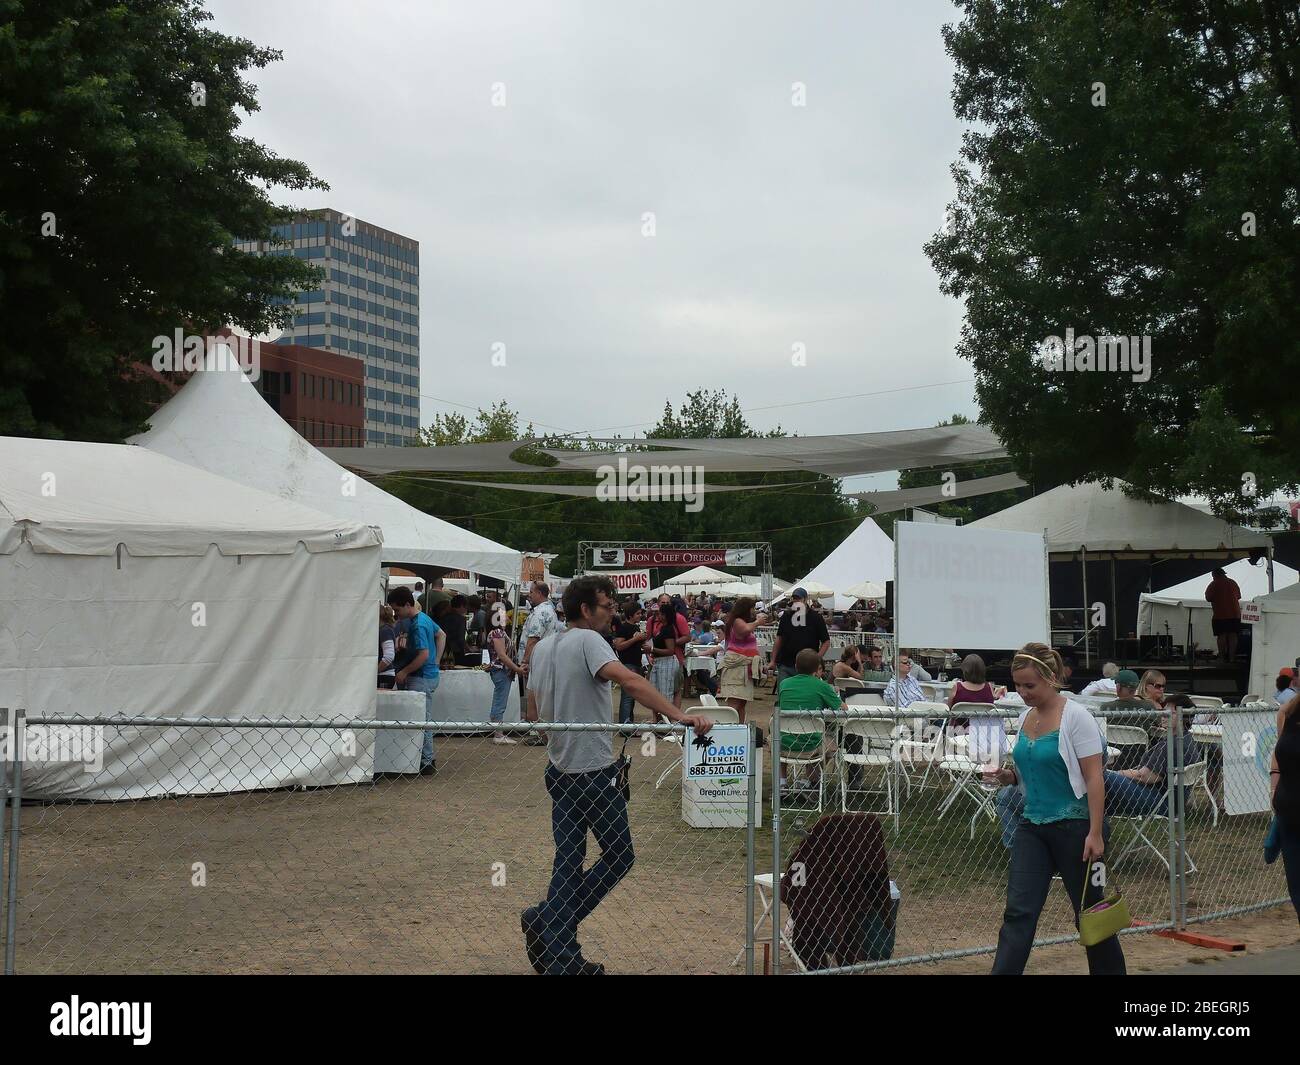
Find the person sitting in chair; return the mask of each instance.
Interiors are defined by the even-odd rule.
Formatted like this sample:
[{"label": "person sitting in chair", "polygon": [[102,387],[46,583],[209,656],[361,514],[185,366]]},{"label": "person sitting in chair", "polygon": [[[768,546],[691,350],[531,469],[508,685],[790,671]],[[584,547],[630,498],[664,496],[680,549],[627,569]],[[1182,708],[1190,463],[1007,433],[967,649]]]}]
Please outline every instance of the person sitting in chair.
[{"label": "person sitting in chair", "polygon": [[1109,816],[1144,816],[1165,802],[1168,747],[1171,736],[1182,746],[1182,766],[1192,765],[1200,759],[1199,746],[1189,733],[1195,706],[1186,694],[1171,694],[1165,697],[1163,705],[1167,716],[1139,765],[1133,769],[1103,771],[1106,793],[1106,811]]},{"label": "person sitting in chair", "polygon": [[876,816],[864,813],[842,813],[822,816],[793,851],[781,884],[782,901],[788,906],[793,926],[792,944],[795,955],[810,970],[825,968],[831,963],[841,966],[888,959],[893,953],[895,922],[884,833]]}]

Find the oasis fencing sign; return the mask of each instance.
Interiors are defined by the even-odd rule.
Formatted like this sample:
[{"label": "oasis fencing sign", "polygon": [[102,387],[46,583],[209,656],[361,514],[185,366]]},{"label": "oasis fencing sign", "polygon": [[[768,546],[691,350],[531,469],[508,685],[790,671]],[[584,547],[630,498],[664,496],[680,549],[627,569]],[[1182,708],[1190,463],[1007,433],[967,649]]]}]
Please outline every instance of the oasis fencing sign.
[{"label": "oasis fencing sign", "polygon": [[[741,724],[715,724],[706,737],[698,737],[692,732],[686,733],[683,766],[683,819],[695,828],[745,827],[748,796],[749,727]],[[756,760],[756,773],[761,775],[761,761]],[[755,813],[761,824],[761,809]]]}]

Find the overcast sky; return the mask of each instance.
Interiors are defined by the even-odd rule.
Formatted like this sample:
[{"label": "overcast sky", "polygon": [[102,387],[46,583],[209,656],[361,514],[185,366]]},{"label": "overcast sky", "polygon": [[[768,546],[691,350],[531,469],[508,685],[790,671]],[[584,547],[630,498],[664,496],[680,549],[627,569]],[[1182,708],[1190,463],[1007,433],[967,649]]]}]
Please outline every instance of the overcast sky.
[{"label": "overcast sky", "polygon": [[[539,428],[631,435],[651,427],[665,404],[700,386],[736,392],[753,425],[810,434],[888,430],[930,425],[956,411],[975,414],[970,383],[970,366],[954,356],[961,306],[941,293],[921,246],[942,222],[961,130],[951,111],[952,70],[939,30],[957,14],[949,0],[798,3],[480,2],[436,3],[212,0],[216,28],[283,51],[285,59],[256,75],[262,108],[244,128],[277,153],[304,160],[332,191],[300,195],[301,207],[331,206],[420,241],[422,424],[436,413],[506,400]],[[505,343],[506,368],[491,366],[493,343]],[[792,105],[795,82],[806,85],[806,107]],[[807,366],[791,365],[795,344],[805,346]],[[643,236],[645,213],[654,214],[655,236]],[[849,489],[880,484],[874,477],[846,482]],[[937,384],[896,395],[859,394]],[[505,107],[492,105],[496,84],[504,86]]]}]

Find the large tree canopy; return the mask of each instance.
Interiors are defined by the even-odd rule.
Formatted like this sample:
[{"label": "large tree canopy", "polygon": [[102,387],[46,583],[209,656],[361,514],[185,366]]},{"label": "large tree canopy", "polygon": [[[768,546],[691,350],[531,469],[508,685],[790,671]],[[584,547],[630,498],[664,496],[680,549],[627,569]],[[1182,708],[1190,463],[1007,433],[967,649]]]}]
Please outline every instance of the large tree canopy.
[{"label": "large tree canopy", "polygon": [[[1243,508],[1300,475],[1300,407],[1290,392],[1300,367],[1300,8],[1284,0],[962,0],[964,19],[944,34],[956,67],[956,115],[971,124],[954,171],[959,192],[947,225],[926,247],[945,291],[965,301],[966,317],[958,352],[974,364],[983,419],[1003,437],[1018,473],[1039,485],[1116,477],[1158,494],[1205,493],[1222,513]],[[1070,328],[1077,337],[1151,337],[1150,381],[1135,381],[1133,373],[1052,370],[1043,363],[1043,341]]]},{"label": "large tree canopy", "polygon": [[257,110],[255,89],[241,74],[280,58],[278,52],[206,28],[211,17],[196,0],[139,0],[111,5],[95,0],[0,0],[0,320],[0,433],[117,441],[142,428],[149,412],[150,384],[131,373],[132,361],[150,361],[153,337],[212,331],[230,322],[254,333],[285,322],[288,309],[274,303],[314,284],[320,273],[295,257],[256,257],[231,248],[235,237],[270,239],[272,225],[286,216],[269,198],[268,187],[324,188],[303,163],[279,158],[238,132],[239,114]]}]

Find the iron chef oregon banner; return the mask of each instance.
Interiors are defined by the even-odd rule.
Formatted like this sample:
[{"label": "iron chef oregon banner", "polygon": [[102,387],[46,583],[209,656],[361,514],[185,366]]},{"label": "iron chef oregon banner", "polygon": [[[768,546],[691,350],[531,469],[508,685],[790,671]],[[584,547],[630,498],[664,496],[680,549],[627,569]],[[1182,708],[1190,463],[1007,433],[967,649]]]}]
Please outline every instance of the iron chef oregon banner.
[{"label": "iron chef oregon banner", "polygon": [[702,565],[719,566],[750,567],[756,565],[756,551],[752,549],[708,549],[698,550],[675,548],[650,549],[646,548],[616,548],[610,549],[594,548],[592,563],[595,567],[627,568],[644,566],[689,568]]}]

